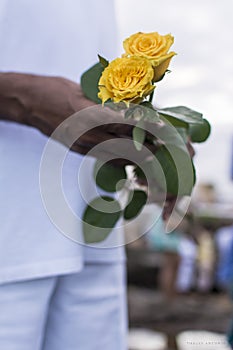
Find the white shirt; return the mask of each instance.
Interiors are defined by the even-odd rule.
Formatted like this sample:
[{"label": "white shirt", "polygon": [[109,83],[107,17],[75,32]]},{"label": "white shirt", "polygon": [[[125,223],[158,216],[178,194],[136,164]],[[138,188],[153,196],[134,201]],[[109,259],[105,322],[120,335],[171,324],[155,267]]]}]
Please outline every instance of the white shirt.
[{"label": "white shirt", "polygon": [[[50,221],[42,202],[39,185],[39,170],[42,153],[48,139],[36,129],[10,122],[0,121],[0,160],[1,164],[0,183],[0,283],[31,278],[61,274],[79,271],[82,267],[85,261],[104,262],[115,262],[124,258],[123,249],[119,248],[104,249],[85,247],[70,240]],[[6,1],[0,0],[0,70],[5,71],[30,72],[37,74],[62,76],[78,81],[82,72],[96,62],[98,53],[109,59],[115,58],[114,54],[116,35],[113,0],[103,0],[16,0]],[[74,211],[81,216],[86,204],[83,200],[80,190],[77,186],[77,173],[83,159],[81,155],[69,152],[64,165],[63,174],[64,188]],[[89,199],[96,195],[91,193],[94,186],[91,172],[94,160],[90,158],[87,164],[86,182]],[[82,241],[81,226],[77,225],[77,231]],[[114,237],[114,242],[119,240]]]}]

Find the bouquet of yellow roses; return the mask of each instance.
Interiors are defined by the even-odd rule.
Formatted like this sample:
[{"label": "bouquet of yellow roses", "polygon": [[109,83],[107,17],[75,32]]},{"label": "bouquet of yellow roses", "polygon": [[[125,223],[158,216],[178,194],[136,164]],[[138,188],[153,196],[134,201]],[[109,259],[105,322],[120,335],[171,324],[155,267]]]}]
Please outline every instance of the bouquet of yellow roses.
[{"label": "bouquet of yellow roses", "polygon": [[[149,194],[153,193],[159,198],[159,193],[163,193],[165,199],[170,195],[176,197],[191,194],[195,181],[195,171],[190,154],[190,142],[203,142],[208,138],[210,131],[210,126],[207,120],[202,118],[202,114],[184,106],[178,106],[159,109],[152,104],[154,92],[157,87],[157,83],[163,79],[168,70],[171,59],[177,54],[173,51],[169,51],[174,41],[173,35],[161,35],[157,32],[149,33],[143,33],[139,32],[124,40],[123,44],[125,52],[121,57],[109,62],[99,55],[99,62],[83,74],[81,80],[81,86],[85,95],[93,101],[116,111],[122,116],[122,122],[133,124],[130,140],[137,152],[145,151],[146,144],[148,153],[139,161],[129,153],[130,145],[126,142],[122,149],[128,149],[127,157],[123,151],[122,156],[132,165],[135,177],[141,180],[146,187],[133,186],[127,182],[127,173],[125,169],[114,167],[108,162],[97,160],[94,172],[95,179],[98,186],[108,193],[124,188],[128,188],[128,200],[122,209],[122,204],[110,195],[103,195],[96,198],[88,205],[83,217],[85,239],[87,243],[100,241],[106,238],[121,216],[127,221],[137,216],[147,202]],[[111,206],[111,210],[107,209]]]}]

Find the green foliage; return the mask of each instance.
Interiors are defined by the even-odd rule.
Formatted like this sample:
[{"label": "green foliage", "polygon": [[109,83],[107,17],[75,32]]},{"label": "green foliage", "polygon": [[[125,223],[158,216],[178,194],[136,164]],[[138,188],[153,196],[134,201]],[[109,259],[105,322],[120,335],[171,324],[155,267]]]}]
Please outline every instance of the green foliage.
[{"label": "green foliage", "polygon": [[99,61],[103,67],[104,68],[105,68],[109,65],[109,61],[105,59],[105,58],[98,54]]},{"label": "green foliage", "polygon": [[134,191],[130,191],[129,194],[129,202],[125,208],[124,211],[123,216],[124,214],[124,219],[127,220],[133,219],[135,217],[140,213],[147,201],[147,196],[146,192],[140,190],[136,190]]},{"label": "green foliage", "polygon": [[187,129],[182,127],[176,127],[176,129],[179,134],[182,138],[185,144],[187,143],[188,139]]},{"label": "green foliage", "polygon": [[167,188],[167,192],[176,195],[190,195],[192,191],[194,183],[194,179],[193,168],[190,162],[190,158],[189,154],[185,151],[179,148],[174,147],[171,154],[169,151],[164,145],[156,153],[156,158],[159,162],[163,170],[166,181]]},{"label": "green foliage", "polygon": [[[138,103],[128,105],[123,101],[118,104],[112,104],[110,107],[116,111],[124,112],[125,119],[134,119],[137,123],[133,129],[132,137],[136,149],[140,152],[145,141],[157,145],[157,150],[153,159],[140,164],[140,168],[135,166],[134,171],[135,175],[151,184],[155,183],[154,187],[158,192],[167,193],[180,196],[185,195],[190,195],[196,180],[195,168],[185,145],[189,136],[192,142],[204,142],[209,137],[211,129],[210,125],[207,120],[202,118],[202,114],[187,107],[183,106],[178,106],[160,109],[154,108],[151,102],[153,97],[153,91],[149,101],[141,98],[137,99]],[[108,236],[122,214],[125,220],[129,220],[134,218],[140,213],[147,201],[147,193],[141,190],[129,191],[128,203],[123,212],[120,206],[119,202],[110,197],[106,196],[95,198],[86,208],[83,218],[83,226],[85,242],[90,243],[100,242]],[[127,179],[127,175],[124,168],[114,167],[108,163],[97,160],[94,169],[94,175],[97,186],[107,192],[115,192],[123,188]],[[99,55],[99,62],[86,71],[81,78],[81,86],[85,96],[89,99],[99,104],[102,103],[98,96],[99,89],[98,84],[103,71],[107,67],[109,63],[106,59]]]},{"label": "green foliage", "polygon": [[98,98],[98,94],[99,90],[98,87],[98,83],[104,69],[103,65],[99,62],[82,74],[81,79],[81,85],[84,95],[89,99],[99,104],[103,102]]},{"label": "green foliage", "polygon": [[142,106],[140,105],[135,104],[131,104],[125,111],[124,115],[125,119],[132,119],[138,121],[140,121],[144,116],[144,109],[140,107]]},{"label": "green foliage", "polygon": [[187,122],[169,115],[166,115],[160,112],[158,112],[160,119],[166,123],[168,122],[172,125],[177,128],[183,128],[188,129],[189,127],[189,123]]},{"label": "green foliage", "polygon": [[192,142],[197,143],[205,142],[208,138],[210,134],[211,130],[211,127],[209,123],[206,119],[203,119],[203,120],[202,124],[190,125],[189,126],[189,130],[188,132],[190,136]]},{"label": "green foliage", "polygon": [[138,166],[135,166],[133,170],[134,175],[137,179],[141,180],[145,183],[147,183],[147,179],[145,174],[142,168]]},{"label": "green foliage", "polygon": [[134,104],[136,105],[131,104],[129,108],[126,109],[125,114],[125,119],[129,119],[130,118],[135,120],[140,121],[141,119],[145,121],[157,122],[160,121],[160,117],[158,113],[153,107],[153,106],[150,102],[146,101],[139,104]]},{"label": "green foliage", "polygon": [[188,127],[189,124],[201,124],[202,122],[202,114],[184,106],[175,106],[177,107],[172,107],[160,109],[158,111],[159,115],[160,114],[175,126]]},{"label": "green foliage", "polygon": [[102,189],[108,192],[115,192],[123,188],[125,181],[121,181],[127,179],[127,175],[125,169],[122,167],[115,167],[111,165],[108,163],[104,163],[100,160],[97,160],[95,164],[94,171],[94,176],[97,186],[98,186]]},{"label": "green foliage", "polygon": [[143,145],[145,140],[146,134],[144,127],[144,123],[142,119],[136,124],[136,125],[133,129],[133,141],[136,149],[139,151],[142,149]]},{"label": "green foliage", "polygon": [[107,238],[107,237],[116,224],[120,217],[121,213],[121,209],[120,205],[117,201],[110,197],[106,196],[101,196],[103,197],[98,197],[93,200],[86,208],[83,218],[83,227],[84,239],[86,243],[94,243],[99,242]]},{"label": "green foliage", "polygon": [[145,162],[142,166],[144,172],[149,180],[155,180],[158,187],[160,191],[169,193],[175,195],[190,195],[192,191],[195,181],[195,175],[193,165],[187,150],[175,146],[171,149],[170,147],[162,146],[157,151],[153,160]]}]

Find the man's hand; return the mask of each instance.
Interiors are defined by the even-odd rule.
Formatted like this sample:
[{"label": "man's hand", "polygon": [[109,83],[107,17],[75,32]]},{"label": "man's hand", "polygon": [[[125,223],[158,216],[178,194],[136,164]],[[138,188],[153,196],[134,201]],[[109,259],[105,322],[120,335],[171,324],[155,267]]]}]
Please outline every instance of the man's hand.
[{"label": "man's hand", "polygon": [[[37,128],[43,133],[49,136],[53,133],[56,128],[70,116],[75,113],[95,105],[92,101],[88,100],[83,94],[80,85],[65,78],[16,73],[0,73],[0,119],[10,120]],[[65,144],[70,137],[74,139],[76,134],[82,136],[72,145],[72,150],[84,154],[90,151],[94,146],[99,145],[105,141],[112,139],[112,147],[105,149],[100,147],[95,156],[102,158],[108,158],[111,153],[115,157],[122,158],[121,155],[122,150],[118,141],[119,137],[121,138],[132,139],[132,131],[133,127],[136,122],[126,123],[120,113],[107,108],[102,108],[99,105],[96,109],[92,108],[85,110],[82,114],[83,117],[77,118],[75,125],[67,125],[59,141]],[[132,144],[131,150],[128,150],[128,154],[135,158],[144,160],[143,152],[138,152]],[[122,160],[118,162],[122,165],[130,164],[130,162]],[[101,121],[108,121],[108,123],[102,126]],[[155,146],[148,145],[154,150]],[[97,123],[101,126],[94,127]]]},{"label": "man's hand", "polygon": [[[96,105],[83,95],[80,85],[65,78],[16,73],[0,73],[0,119],[9,120],[37,128],[43,133],[50,136],[62,122],[64,126],[60,135],[57,139],[64,144],[68,145],[70,139],[76,140],[73,145],[71,149],[76,152],[83,154],[87,153],[97,145],[99,146],[92,155],[104,160],[117,159],[111,163],[120,167],[129,164],[144,162],[147,156],[156,152],[157,147],[150,143],[145,143],[146,148],[142,151],[138,152],[132,142],[127,147],[127,157],[122,156],[125,152],[126,147],[124,143],[119,142],[119,138],[132,140],[132,131],[136,122],[133,120],[126,122],[120,112],[99,106],[95,108],[88,108]],[[163,216],[165,220],[170,216],[176,201],[176,197],[168,194],[166,200]],[[69,117],[78,111],[82,111],[75,120],[75,123],[63,123]],[[153,133],[153,127],[157,130],[164,127],[162,125],[150,124],[148,129]],[[189,141],[187,147],[191,157],[194,157],[194,151]],[[106,148],[103,142],[111,140],[111,146]],[[80,135],[77,141],[75,135]],[[106,120],[107,124],[101,125]]]}]

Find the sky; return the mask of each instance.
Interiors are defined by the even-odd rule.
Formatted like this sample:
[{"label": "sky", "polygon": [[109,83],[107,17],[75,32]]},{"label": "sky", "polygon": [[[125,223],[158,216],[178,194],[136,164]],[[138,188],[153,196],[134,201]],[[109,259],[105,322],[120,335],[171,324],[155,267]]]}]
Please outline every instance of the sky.
[{"label": "sky", "polygon": [[139,31],[146,32],[156,31],[163,35],[171,32],[175,39],[172,49],[178,54],[172,60],[170,67],[171,71],[157,86],[154,101],[160,108],[179,105],[184,105],[203,113],[203,117],[209,120],[212,126],[212,133],[207,143],[195,146],[196,151],[195,162],[197,170],[198,182],[212,182],[219,191],[221,196],[233,201],[233,184],[230,179],[230,167],[233,132],[233,114],[232,110],[233,94],[233,23],[232,19],[233,11],[233,4],[232,0],[215,1],[211,0],[165,0],[161,1],[153,0],[115,0],[119,33],[119,54],[122,53],[122,41],[130,35]]}]

